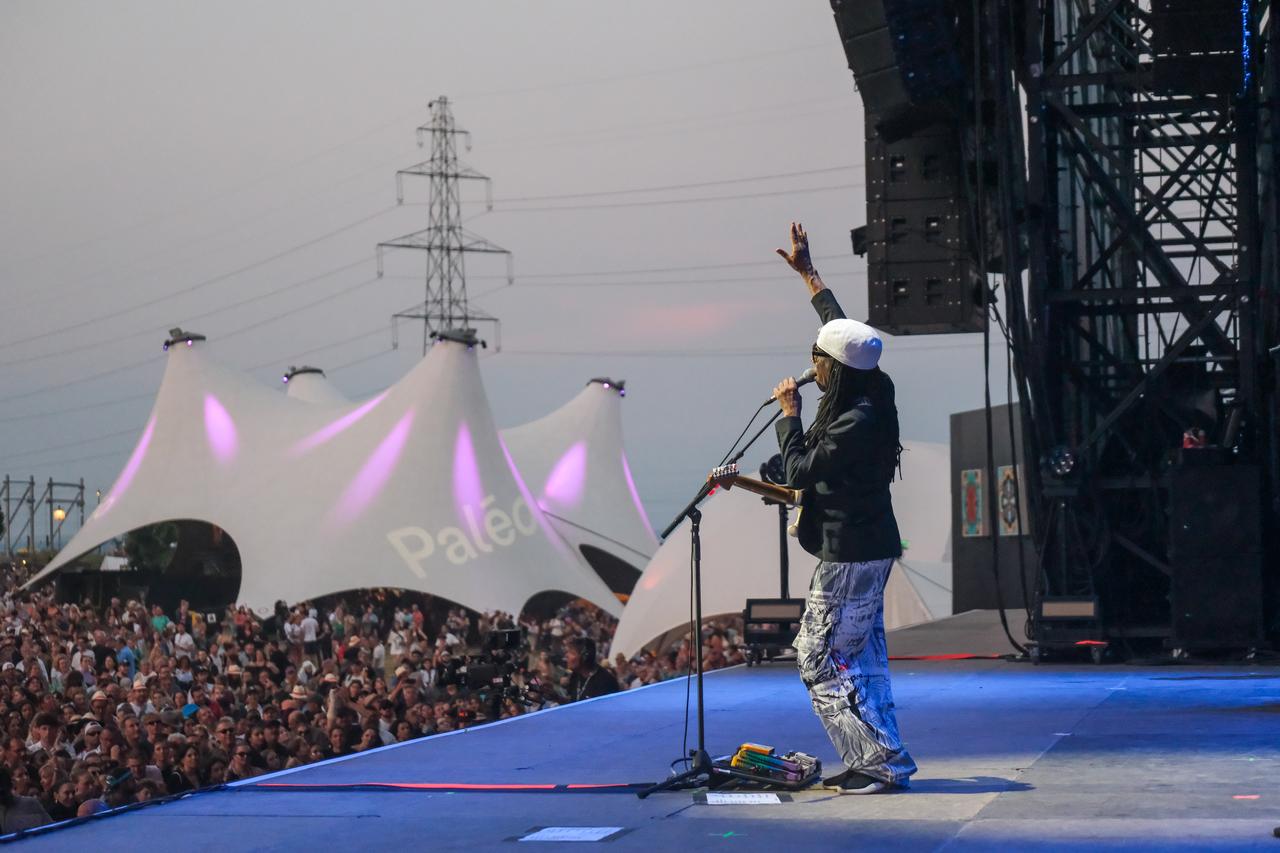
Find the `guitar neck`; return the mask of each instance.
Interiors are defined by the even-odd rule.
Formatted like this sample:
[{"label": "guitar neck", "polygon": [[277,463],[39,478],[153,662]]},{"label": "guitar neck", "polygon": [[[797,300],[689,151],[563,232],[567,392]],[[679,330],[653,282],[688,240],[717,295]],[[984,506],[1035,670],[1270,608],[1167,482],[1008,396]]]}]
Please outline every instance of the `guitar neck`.
[{"label": "guitar neck", "polygon": [[801,491],[778,485],[763,482],[763,481],[741,476],[733,477],[732,485],[763,497],[791,506],[798,505],[801,499]]}]

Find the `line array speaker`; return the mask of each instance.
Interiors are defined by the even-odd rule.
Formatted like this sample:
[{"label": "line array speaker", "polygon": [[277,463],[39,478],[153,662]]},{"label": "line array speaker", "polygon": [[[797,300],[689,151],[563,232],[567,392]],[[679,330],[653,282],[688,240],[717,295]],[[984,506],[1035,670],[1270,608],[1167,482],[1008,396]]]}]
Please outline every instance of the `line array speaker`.
[{"label": "line array speaker", "polygon": [[971,248],[969,214],[964,203],[963,177],[957,132],[952,125],[937,125],[895,142],[886,142],[868,119],[866,149],[868,223],[864,235],[869,267],[869,323],[892,334],[927,334],[982,331],[986,318],[981,286]]},{"label": "line array speaker", "polygon": [[952,116],[955,100],[964,80],[954,19],[943,0],[831,0],[837,28],[866,110],[881,124],[880,132],[890,140],[906,136],[916,129]]}]

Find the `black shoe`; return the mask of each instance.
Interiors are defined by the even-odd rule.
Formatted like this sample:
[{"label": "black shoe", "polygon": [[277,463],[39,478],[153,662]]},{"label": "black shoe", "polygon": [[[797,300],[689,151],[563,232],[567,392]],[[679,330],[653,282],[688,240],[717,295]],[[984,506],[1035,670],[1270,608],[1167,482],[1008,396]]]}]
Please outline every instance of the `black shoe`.
[{"label": "black shoe", "polygon": [[837,789],[849,775],[851,770],[845,769],[835,775],[822,779],[820,784],[822,788],[832,790]]},{"label": "black shoe", "polygon": [[895,787],[891,784],[856,771],[849,770],[839,776],[832,779],[832,784],[828,784],[824,779],[824,788],[835,791],[841,794],[850,794],[861,795],[878,793]]}]

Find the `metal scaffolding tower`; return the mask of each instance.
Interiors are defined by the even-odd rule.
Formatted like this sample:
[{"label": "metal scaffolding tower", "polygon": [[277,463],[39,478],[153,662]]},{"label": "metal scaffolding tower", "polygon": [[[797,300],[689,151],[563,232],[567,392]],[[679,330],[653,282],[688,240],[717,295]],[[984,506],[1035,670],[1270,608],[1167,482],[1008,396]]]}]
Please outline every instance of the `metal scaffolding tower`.
[{"label": "metal scaffolding tower", "polygon": [[[1034,596],[1026,594],[1033,654],[1087,646],[1098,660],[1109,645],[1130,652],[1251,649],[1280,640],[1280,150],[1276,144],[1280,97],[1280,43],[1268,0],[831,0],[841,40],[868,112],[868,140],[885,142],[869,159],[868,186],[896,205],[889,213],[869,203],[868,226],[852,235],[879,267],[881,325],[924,334],[996,325],[1006,337],[1016,378],[1030,526],[1035,539]],[[911,269],[951,248],[974,270],[976,309],[996,324],[969,324],[963,278],[934,269],[913,278]],[[993,536],[990,562],[999,601],[1001,548]],[[989,405],[987,475],[994,483]],[[963,240],[946,230],[951,220],[967,223]],[[983,498],[995,516],[998,496],[992,488]]]},{"label": "metal scaffolding tower", "polygon": [[404,176],[428,177],[430,195],[428,224],[426,228],[377,245],[377,269],[379,278],[383,275],[383,255],[387,248],[420,250],[426,252],[425,293],[423,303],[393,315],[393,330],[398,319],[422,320],[424,328],[423,349],[424,355],[434,335],[452,330],[474,335],[474,323],[492,324],[497,338],[495,343],[500,346],[500,328],[498,319],[469,305],[466,286],[465,257],[470,253],[506,255],[508,284],[513,280],[510,252],[463,228],[460,185],[462,181],[480,181],[485,184],[488,209],[492,209],[489,179],[458,160],[457,139],[463,136],[469,151],[470,133],[456,127],[448,99],[442,96],[431,103],[432,122],[417,129],[418,145],[423,148],[429,134],[431,150],[430,159],[396,172],[397,203],[404,204]]},{"label": "metal scaffolding tower", "polygon": [[[52,550],[61,547],[62,531],[71,510],[77,512],[79,526],[84,526],[85,490],[83,479],[76,483],[48,480],[42,491],[37,491],[37,482],[34,477],[19,479],[6,476],[0,481],[0,510],[3,514],[0,544],[4,556],[11,560],[19,553],[32,554],[41,549]],[[47,513],[47,523],[42,534],[38,528],[38,521]]]},{"label": "metal scaffolding tower", "polygon": [[1276,487],[1280,484],[1274,354],[1277,343],[1276,182],[1273,113],[1277,96],[1274,23],[1259,34],[1267,4],[1250,0],[1052,0],[1004,13],[1012,39],[1003,44],[1025,92],[1028,139],[1025,187],[1001,170],[1011,218],[1025,222],[1029,269],[1024,342],[1014,342],[1032,405],[1024,407],[1028,470],[1038,472],[1037,535],[1042,568],[1034,625],[1041,648],[1092,642],[1129,643],[1162,639],[1166,648],[1260,645],[1275,612],[1276,556]]}]

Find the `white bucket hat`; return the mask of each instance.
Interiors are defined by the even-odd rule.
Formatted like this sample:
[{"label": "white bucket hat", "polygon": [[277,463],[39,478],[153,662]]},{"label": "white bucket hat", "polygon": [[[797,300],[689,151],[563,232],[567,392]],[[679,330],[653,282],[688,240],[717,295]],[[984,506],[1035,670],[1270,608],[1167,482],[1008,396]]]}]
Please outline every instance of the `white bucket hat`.
[{"label": "white bucket hat", "polygon": [[851,319],[837,319],[824,324],[819,331],[816,342],[817,347],[845,366],[860,370],[872,370],[877,366],[883,349],[883,342],[878,332],[867,324]]}]

